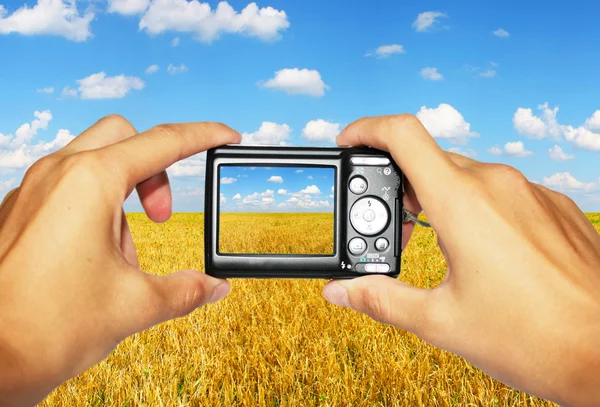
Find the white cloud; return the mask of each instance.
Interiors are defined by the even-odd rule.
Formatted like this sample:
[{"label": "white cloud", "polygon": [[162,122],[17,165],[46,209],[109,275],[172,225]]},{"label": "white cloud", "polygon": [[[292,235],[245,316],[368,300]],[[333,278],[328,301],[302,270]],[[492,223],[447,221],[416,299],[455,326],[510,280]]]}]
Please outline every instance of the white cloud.
[{"label": "white cloud", "polygon": [[[187,187],[181,194],[181,196],[185,197],[192,196],[200,196],[204,195],[204,189],[202,188],[197,188]],[[176,188],[176,190],[178,189],[180,188]]]},{"label": "white cloud", "polygon": [[54,139],[48,142],[41,141],[36,144],[28,144],[31,139],[37,135],[38,130],[45,130],[52,116],[49,110],[42,112],[35,112],[34,114],[38,119],[20,126],[13,137],[0,134],[0,168],[13,170],[26,168],[43,156],[61,148],[75,138],[67,129],[60,129],[57,133]]},{"label": "white cloud", "polygon": [[280,176],[272,176],[268,179],[266,180],[269,182],[278,183],[282,183],[284,182],[282,177]]},{"label": "white cloud", "polygon": [[475,150],[471,149],[470,149],[467,151],[463,151],[461,148],[457,147],[451,147],[453,148],[449,148],[448,151],[465,156],[466,157],[474,158],[477,157],[477,154]]},{"label": "white cloud", "polygon": [[312,180],[313,178],[312,174],[311,176],[310,174],[307,178]]},{"label": "white cloud", "polygon": [[220,193],[220,203],[226,203],[227,201],[227,200],[223,193]]},{"label": "white cloud", "polygon": [[215,11],[211,10],[210,4],[200,2],[196,0],[189,1],[185,0],[154,0],[141,18],[139,25],[139,30],[145,30],[149,35],[154,35],[169,31],[192,33],[193,37],[202,42],[209,43],[217,39],[223,34],[239,34],[260,39],[264,41],[272,41],[281,38],[281,32],[288,28],[290,24],[284,10],[279,11],[271,7],[258,8],[257,4],[253,2],[247,5],[239,14],[225,1],[220,1]]},{"label": "white cloud", "polygon": [[237,181],[237,178],[228,177],[224,177],[220,179],[222,185],[223,184],[231,184]]},{"label": "white cloud", "polygon": [[420,71],[420,75],[425,79],[435,81],[440,80],[444,77],[437,71],[437,68],[433,67],[425,67]]},{"label": "white cloud", "polygon": [[519,107],[513,117],[513,124],[516,130],[523,135],[537,139],[541,139],[546,137],[546,126],[541,119],[533,114],[532,109]]},{"label": "white cloud", "polygon": [[492,78],[496,76],[497,72],[496,70],[489,68],[484,71],[480,73],[480,76],[488,78]]},{"label": "white cloud", "polygon": [[46,110],[41,112],[37,111],[34,112],[35,119],[30,123],[26,123],[20,126],[15,132],[14,136],[10,134],[5,135],[0,132],[0,149],[5,149],[14,150],[19,148],[36,136],[39,130],[46,130],[50,121],[51,121],[52,117],[50,110]]},{"label": "white cloud", "polygon": [[104,72],[100,72],[78,80],[79,87],[78,89],[81,94],[81,99],[101,99],[122,98],[127,95],[130,91],[143,89],[145,85],[143,81],[137,77],[126,76],[122,74],[114,77],[107,77]]},{"label": "white cloud", "polygon": [[296,170],[295,173],[301,173],[304,171],[300,169],[298,170]]},{"label": "white cloud", "polygon": [[54,88],[52,87],[49,87],[47,88],[38,89],[37,92],[39,93],[45,93],[50,94],[54,92]]},{"label": "white cloud", "polygon": [[172,47],[177,47],[179,45],[180,41],[179,37],[176,37],[172,39],[171,44]]},{"label": "white cloud", "polygon": [[143,12],[147,9],[150,4],[150,0],[108,0],[109,4],[108,11],[112,13],[117,13],[125,15],[133,15],[138,14]]},{"label": "white cloud", "polygon": [[548,150],[550,157],[554,160],[561,160],[559,161],[569,160],[574,158],[574,155],[565,153],[559,145],[554,146]]},{"label": "white cloud", "polygon": [[323,142],[334,143],[336,137],[340,132],[340,123],[335,123],[329,122],[322,119],[318,119],[316,120],[312,120],[308,122],[302,131],[302,137],[307,140],[311,142]]},{"label": "white cloud", "polygon": [[265,81],[258,82],[258,85],[266,88],[285,92],[289,94],[303,94],[315,97],[320,97],[324,95],[329,86],[324,83],[319,72],[315,70],[292,68],[286,68],[275,72],[275,76]]},{"label": "white cloud", "polygon": [[448,104],[442,103],[436,108],[428,108],[424,106],[417,112],[416,117],[420,120],[431,135],[435,138],[442,138],[447,139],[452,142],[462,144],[466,143],[469,137],[478,137],[479,134],[470,130],[470,123],[466,122],[462,115],[453,107]]},{"label": "white cloud", "polygon": [[67,86],[65,86],[62,91],[61,96],[64,97],[76,97],[78,94],[77,89],[71,88]]},{"label": "white cloud", "polygon": [[168,168],[167,172],[170,177],[187,177],[185,176],[201,177],[205,175],[206,163],[206,152],[201,153],[175,163]]},{"label": "white cloud", "polygon": [[285,189],[279,189],[277,192],[278,195],[285,195],[289,192]]},{"label": "white cloud", "polygon": [[60,36],[78,42],[87,40],[92,35],[90,29],[90,23],[94,18],[94,12],[87,12],[82,16],[77,9],[75,1],[51,0],[38,0],[37,4],[30,9],[26,4],[8,16],[8,10],[0,4],[0,34],[7,34],[16,33],[29,36],[34,35],[51,35]]},{"label": "white cloud", "polygon": [[561,126],[561,128],[564,138],[572,144],[579,148],[596,152],[600,152],[600,133],[595,133],[588,129],[584,127],[573,128],[572,126]]},{"label": "white cloud", "polygon": [[503,150],[497,146],[493,146],[492,148],[488,149],[488,153],[489,152],[494,155],[501,155],[503,154]]},{"label": "white cloud", "polygon": [[537,106],[541,113],[541,117],[535,116],[530,108],[518,108],[513,118],[513,123],[516,130],[523,135],[537,139],[541,139],[548,138],[556,140],[563,138],[576,147],[587,150],[600,152],[600,133],[594,133],[596,120],[600,115],[596,116],[596,111],[590,118],[586,120],[584,126],[576,127],[559,124],[556,117],[559,109],[558,107],[550,108],[547,103]]},{"label": "white cloud", "polygon": [[291,128],[286,124],[279,124],[271,122],[262,122],[260,127],[255,133],[242,133],[242,144],[280,145],[286,145],[285,139],[286,141],[291,133]]},{"label": "white cloud", "polygon": [[498,30],[493,31],[493,34],[498,37],[503,38],[507,37],[511,34],[505,30],[501,28],[497,29]]},{"label": "white cloud", "polygon": [[384,58],[394,54],[401,54],[405,53],[404,46],[397,44],[391,44],[387,45],[382,45],[376,48],[375,52],[369,52],[364,56],[376,56],[380,58]]},{"label": "white cloud", "polygon": [[300,191],[300,193],[307,194],[320,194],[320,189],[315,185],[311,185],[309,186],[308,186],[304,189]]},{"label": "white cloud", "polygon": [[515,142],[509,142],[505,144],[504,149],[505,153],[508,155],[516,157],[525,157],[533,155],[534,154],[530,151],[526,150],[522,141],[519,141]]},{"label": "white cloud", "polygon": [[561,173],[556,173],[548,177],[544,177],[542,183],[547,187],[555,189],[559,191],[583,191],[588,192],[596,187],[596,183],[586,183],[579,181],[572,176],[569,172],[565,172]]},{"label": "white cloud", "polygon": [[417,32],[422,32],[429,31],[438,20],[438,19],[443,17],[447,17],[446,13],[435,11],[428,11],[418,14],[418,15],[412,26],[414,27]]},{"label": "white cloud", "polygon": [[[245,196],[241,201],[237,200],[239,205],[270,205],[273,201],[274,194],[274,190],[267,190],[264,192],[254,192],[253,194]],[[269,198],[271,199],[264,200],[264,198]]]},{"label": "white cloud", "polygon": [[22,125],[16,130],[15,135],[12,140],[9,147],[14,149],[20,147],[25,143],[29,142],[32,138],[36,136],[38,131],[47,129],[48,123],[52,120],[52,115],[49,109],[41,112],[37,111],[34,112],[35,119],[30,123],[26,123]]},{"label": "white cloud", "polygon": [[171,74],[177,74],[182,73],[188,71],[188,67],[186,65],[182,64],[178,66],[172,65],[174,64],[169,64],[168,69],[167,67],[167,72]]},{"label": "white cloud", "polygon": [[518,141],[516,142],[509,142],[505,144],[503,149],[496,145],[489,149],[488,150],[491,154],[496,155],[502,155],[504,154],[515,157],[525,157],[533,155],[533,152],[526,150],[522,141]]},{"label": "white cloud", "polygon": [[145,73],[150,74],[157,72],[159,70],[159,66],[155,64],[152,65],[150,65],[147,69],[146,67]]},{"label": "white cloud", "polygon": [[232,198],[233,201],[237,201],[241,200],[241,197],[240,193],[236,193],[238,194],[235,194]]},{"label": "white cloud", "polygon": [[592,115],[592,116],[585,121],[585,127],[586,127],[591,130],[600,130],[600,110],[596,110]]}]

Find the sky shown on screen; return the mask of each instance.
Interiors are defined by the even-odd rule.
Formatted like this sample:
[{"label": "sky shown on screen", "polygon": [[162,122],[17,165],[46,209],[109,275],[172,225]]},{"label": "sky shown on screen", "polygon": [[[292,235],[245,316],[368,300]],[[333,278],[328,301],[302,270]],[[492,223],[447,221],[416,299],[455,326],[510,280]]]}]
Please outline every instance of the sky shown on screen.
[{"label": "sky shown on screen", "polygon": [[[442,148],[486,162],[500,162],[516,167],[531,180],[569,195],[585,211],[600,211],[600,23],[600,2],[547,2],[540,6],[513,0],[492,3],[473,0],[414,2],[380,1],[373,7],[362,1],[262,1],[135,0],[30,0],[0,0],[0,199],[21,182],[24,172],[36,159],[59,149],[106,114],[122,114],[141,132],[163,122],[220,121],[243,133],[243,143],[331,147],[342,128],[361,117],[405,113],[416,114]],[[174,164],[169,169],[175,211],[203,211],[205,153]],[[142,211],[136,192],[125,202],[126,211]]]},{"label": "sky shown on screen", "polygon": [[334,212],[334,194],[335,172],[334,168],[296,167],[260,167],[238,166],[220,166],[220,211],[225,212]]}]

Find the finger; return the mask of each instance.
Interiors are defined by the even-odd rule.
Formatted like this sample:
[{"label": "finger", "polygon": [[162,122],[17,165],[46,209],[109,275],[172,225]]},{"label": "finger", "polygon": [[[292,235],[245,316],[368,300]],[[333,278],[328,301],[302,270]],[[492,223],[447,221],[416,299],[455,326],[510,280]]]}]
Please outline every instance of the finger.
[{"label": "finger", "polygon": [[170,217],[172,213],[172,198],[169,180],[166,171],[161,172],[138,184],[136,188],[143,207],[148,217],[155,222],[161,223],[167,221]]},{"label": "finger", "polygon": [[14,188],[7,193],[0,204],[0,209],[6,204],[8,203],[11,196],[16,192],[18,188]]},{"label": "finger", "polygon": [[471,169],[479,167],[484,164],[480,162],[469,157],[467,157],[461,154],[455,153],[449,151],[445,151],[446,155],[458,166],[464,169]]},{"label": "finger", "polygon": [[114,114],[103,117],[60,150],[63,154],[68,155],[83,151],[91,150],[107,146],[118,142],[133,136],[138,133],[134,126],[126,119],[119,115]]},{"label": "finger", "polygon": [[[410,183],[404,175],[405,180],[404,183],[404,196],[403,198],[404,208],[410,212],[418,215],[422,212],[422,208],[418,200],[415,192]],[[415,226],[415,222],[408,222],[402,224],[402,238],[401,247],[403,251],[408,244]]]},{"label": "finger", "polygon": [[237,143],[241,142],[241,135],[226,125],[218,123],[204,122],[200,123],[191,123],[160,125],[121,142],[105,147],[102,152],[115,166],[120,177],[116,182],[125,181],[124,190],[128,191],[133,186],[164,170],[176,162],[206,150],[220,145]]},{"label": "finger", "polygon": [[0,204],[0,229],[4,225],[13,207],[16,200],[18,188],[15,188],[8,192]]},{"label": "finger", "polygon": [[387,323],[413,333],[424,339],[432,333],[428,332],[432,327],[432,322],[429,317],[429,307],[431,295],[431,290],[424,290],[410,286],[400,281],[387,276],[373,275],[347,280],[341,280],[331,281],[324,286],[323,293],[324,298],[332,304],[350,308],[365,314],[379,322]]},{"label": "finger", "polygon": [[[114,114],[103,117],[93,125],[78,136],[70,143],[61,150],[63,155],[68,155],[83,151],[91,150],[101,148],[124,140],[134,136],[138,133],[135,127],[126,119],[119,115]],[[137,192],[143,207],[148,217],[155,222],[163,222],[169,219],[171,215],[171,192],[167,174],[163,171],[136,185]]]},{"label": "finger", "polygon": [[337,137],[337,144],[342,145],[368,145],[385,151],[389,151],[415,190],[421,205],[433,222],[436,215],[442,216],[447,209],[447,197],[452,195],[460,169],[447,154],[443,151],[417,118],[412,115],[395,115],[360,119],[346,127]]},{"label": "finger", "polygon": [[137,268],[139,267],[139,261],[136,248],[133,239],[124,210],[122,210],[121,221],[121,234],[120,238],[121,244],[121,248],[123,255],[128,262],[133,266]]},{"label": "finger", "polygon": [[114,312],[116,320],[115,327],[119,330],[118,334],[123,338],[151,327],[162,322],[187,315],[197,308],[208,303],[218,301],[228,294],[230,287],[227,280],[213,278],[207,274],[191,270],[182,271],[165,276],[149,275],[139,271],[131,273],[125,273],[122,282],[122,295],[119,297],[128,299],[116,305]]}]

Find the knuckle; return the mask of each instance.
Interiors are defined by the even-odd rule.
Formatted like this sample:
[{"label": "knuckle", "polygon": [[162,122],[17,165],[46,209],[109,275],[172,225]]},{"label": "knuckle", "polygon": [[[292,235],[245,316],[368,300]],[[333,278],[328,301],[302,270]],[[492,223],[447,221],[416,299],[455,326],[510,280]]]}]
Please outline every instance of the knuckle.
[{"label": "knuckle", "polygon": [[522,172],[515,168],[511,166],[503,164],[491,164],[490,171],[492,176],[494,180],[504,183],[511,188],[515,186],[516,183],[518,187],[519,186],[525,184],[529,185],[529,182]]},{"label": "knuckle", "polygon": [[36,181],[48,174],[51,168],[55,166],[57,161],[55,157],[51,155],[47,155],[39,159],[31,165],[27,171],[26,171],[23,179],[23,183],[28,183],[32,181]]},{"label": "knuckle", "polygon": [[110,168],[104,160],[93,151],[84,151],[71,155],[63,159],[60,165],[60,175],[61,179],[68,179],[77,183],[92,183],[96,184],[100,182],[103,174],[107,168]]},{"label": "knuckle", "polygon": [[133,125],[124,117],[118,114],[110,114],[105,116],[99,120],[99,122],[109,124],[117,128],[122,129],[131,130],[129,129],[134,129]]}]

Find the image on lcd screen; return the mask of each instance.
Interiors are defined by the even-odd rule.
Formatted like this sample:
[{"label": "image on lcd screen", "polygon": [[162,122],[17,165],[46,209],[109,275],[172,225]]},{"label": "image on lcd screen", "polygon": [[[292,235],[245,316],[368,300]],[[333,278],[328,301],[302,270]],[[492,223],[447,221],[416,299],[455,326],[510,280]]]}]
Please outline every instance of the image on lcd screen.
[{"label": "image on lcd screen", "polygon": [[276,167],[254,166],[231,166],[221,165],[219,169],[219,190],[220,194],[219,211],[219,253],[224,254],[316,255],[334,255],[334,199],[335,169],[331,167]]}]

